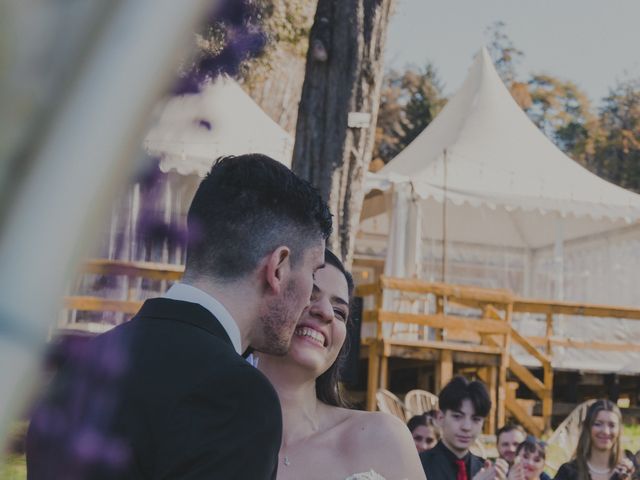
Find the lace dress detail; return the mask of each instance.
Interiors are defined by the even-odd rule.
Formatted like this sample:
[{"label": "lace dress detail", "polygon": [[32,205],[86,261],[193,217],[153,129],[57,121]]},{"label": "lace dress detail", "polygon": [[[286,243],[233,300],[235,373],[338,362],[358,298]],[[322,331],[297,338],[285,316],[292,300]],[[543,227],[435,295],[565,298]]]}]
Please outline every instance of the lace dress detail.
[{"label": "lace dress detail", "polygon": [[368,471],[370,472],[363,472],[354,474],[345,479],[346,480],[386,480],[384,477],[377,473],[373,470]]}]

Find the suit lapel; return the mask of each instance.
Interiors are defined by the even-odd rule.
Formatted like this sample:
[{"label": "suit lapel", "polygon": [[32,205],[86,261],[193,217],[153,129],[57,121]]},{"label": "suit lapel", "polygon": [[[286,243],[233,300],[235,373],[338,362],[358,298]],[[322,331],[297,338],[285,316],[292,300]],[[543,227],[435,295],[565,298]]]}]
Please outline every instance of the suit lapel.
[{"label": "suit lapel", "polygon": [[439,457],[435,463],[441,474],[441,479],[448,480],[455,479],[457,475],[457,472],[451,462],[450,458],[448,458],[447,453],[444,449],[448,448],[443,445],[445,444],[440,444],[435,448],[439,448],[438,454]]},{"label": "suit lapel", "polygon": [[[452,479],[456,479],[457,473],[453,467],[453,466],[449,460],[443,454],[441,460],[442,461],[438,462],[440,470],[442,474],[441,478],[447,480]],[[469,476],[469,480],[472,478]]]},{"label": "suit lapel", "polygon": [[483,459],[472,454],[470,458],[470,472],[469,479],[471,479],[480,471],[483,466],[484,462]]}]

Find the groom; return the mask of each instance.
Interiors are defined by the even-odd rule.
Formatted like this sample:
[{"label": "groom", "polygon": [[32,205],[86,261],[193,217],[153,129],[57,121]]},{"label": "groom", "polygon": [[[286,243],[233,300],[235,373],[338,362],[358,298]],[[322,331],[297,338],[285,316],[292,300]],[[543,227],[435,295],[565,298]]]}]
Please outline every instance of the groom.
[{"label": "groom", "polygon": [[148,299],[133,319],[94,339],[59,372],[46,398],[34,413],[27,438],[28,479],[130,479],[147,478],[170,479],[275,479],[282,429],[281,409],[276,393],[265,377],[240,356],[249,348],[280,356],[287,352],[296,323],[311,298],[314,272],[324,264],[324,246],[333,222],[327,206],[309,184],[269,157],[254,154],[220,159],[199,186],[188,213],[189,242],[184,281],[172,286],[162,298]]}]

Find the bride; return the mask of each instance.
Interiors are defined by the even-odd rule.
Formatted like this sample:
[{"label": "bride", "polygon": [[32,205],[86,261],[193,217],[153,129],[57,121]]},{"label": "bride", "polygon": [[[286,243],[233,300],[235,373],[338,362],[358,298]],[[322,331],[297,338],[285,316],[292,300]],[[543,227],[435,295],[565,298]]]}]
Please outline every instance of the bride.
[{"label": "bride", "polygon": [[426,479],[410,433],[404,423],[389,414],[358,411],[345,408],[337,385],[338,371],[344,352],[350,301],[353,290],[352,278],[335,254],[325,251],[326,266],[316,272],[311,302],[299,320],[288,355],[282,357],[260,354],[258,368],[269,378],[277,392],[283,409],[283,434],[277,480],[297,479],[377,480]]}]

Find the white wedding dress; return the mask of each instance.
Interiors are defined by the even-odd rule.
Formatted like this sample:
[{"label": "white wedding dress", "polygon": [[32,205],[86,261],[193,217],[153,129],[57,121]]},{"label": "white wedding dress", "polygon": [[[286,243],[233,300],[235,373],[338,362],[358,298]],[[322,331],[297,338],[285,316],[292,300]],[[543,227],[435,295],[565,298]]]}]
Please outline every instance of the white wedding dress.
[{"label": "white wedding dress", "polygon": [[370,472],[363,472],[354,474],[345,479],[346,480],[386,480],[384,477],[377,473],[373,470],[368,471]]}]

